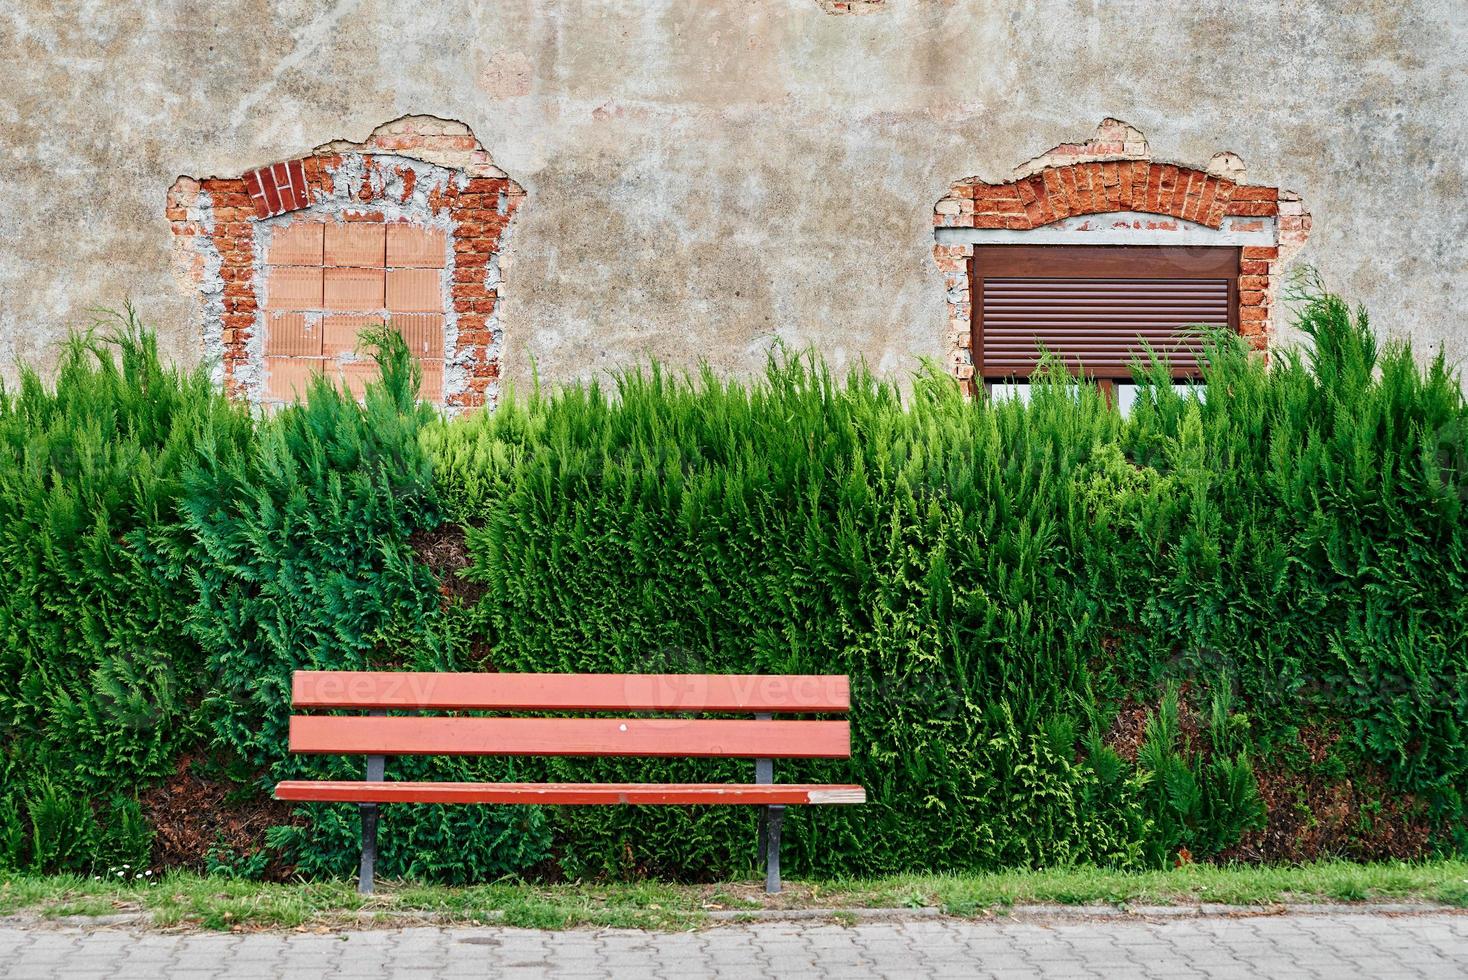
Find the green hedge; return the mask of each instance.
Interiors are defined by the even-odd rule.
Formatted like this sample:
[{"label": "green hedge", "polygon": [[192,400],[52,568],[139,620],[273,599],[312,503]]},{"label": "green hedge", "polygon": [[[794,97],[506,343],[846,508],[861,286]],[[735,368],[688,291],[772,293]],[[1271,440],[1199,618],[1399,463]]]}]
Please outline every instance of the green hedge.
[{"label": "green hedge", "polygon": [[204,373],[184,375],[161,368],[153,336],[140,329],[130,309],[103,337],[75,336],[62,354],[54,392],[27,370],[16,393],[0,393],[0,753],[0,866],[82,870],[147,860],[150,833],[134,798],[135,787],[162,778],[203,732],[193,705],[204,658],[186,637],[184,623],[195,592],[171,572],[169,556],[181,531],[176,518],[184,474],[201,442],[212,441],[229,453],[250,437],[249,416],[213,393]]},{"label": "green hedge", "polygon": [[[454,520],[464,524],[482,599],[462,618],[496,670],[842,672],[853,677],[853,761],[782,765],[783,778],[863,782],[873,801],[863,808],[800,808],[790,816],[793,867],[823,873],[1041,865],[1086,861],[1125,865],[1222,854],[1263,821],[1251,756],[1288,756],[1306,726],[1331,728],[1338,769],[1382,771],[1381,796],[1416,798],[1452,848],[1461,846],[1468,763],[1468,585],[1463,392],[1439,361],[1419,370],[1405,346],[1378,353],[1366,321],[1333,296],[1312,296],[1299,324],[1315,341],[1313,356],[1278,353],[1271,369],[1222,337],[1213,350],[1205,401],[1176,394],[1159,373],[1126,419],[1054,374],[1028,404],[970,402],[936,372],[916,378],[909,398],[859,370],[840,382],[807,357],[779,361],[755,384],[645,370],[620,377],[613,392],[583,386],[428,430],[442,496]],[[551,814],[567,873],[725,874],[749,864],[752,816],[732,810],[563,810]],[[745,764],[560,760],[540,770],[554,779],[748,778]],[[1131,697],[1153,707],[1135,762],[1113,749],[1115,708]],[[1168,688],[1185,683],[1189,731]]]},{"label": "green hedge", "polygon": [[[258,805],[280,777],[358,777],[360,760],[286,756],[289,671],[303,667],[559,671],[842,672],[853,678],[853,760],[778,764],[776,778],[863,782],[872,801],[865,807],[798,808],[787,815],[787,863],[797,875],[1090,863],[1131,866],[1266,854],[1269,827],[1317,804],[1300,787],[1351,788],[1362,825],[1328,846],[1361,854],[1410,823],[1414,851],[1464,849],[1468,700],[1468,524],[1463,513],[1468,414],[1459,382],[1439,360],[1421,368],[1405,346],[1378,351],[1364,315],[1319,292],[1301,306],[1312,353],[1277,352],[1267,368],[1234,340],[1214,338],[1204,401],[1177,394],[1155,368],[1127,418],[1054,370],[1027,405],[967,400],[938,372],[920,374],[905,394],[859,370],[840,380],[809,356],[780,356],[753,382],[675,375],[654,367],[595,384],[507,399],[497,411],[445,422],[411,401],[412,362],[395,334],[376,337],[385,377],[361,406],[320,385],[304,405],[256,419],[213,392],[205,376],[160,369],[151,336],[129,319],[111,344],[75,342],[52,390],[29,374],[0,410],[0,867],[93,870],[148,852],[148,792],[188,771],[232,787],[239,806]],[[388,808],[381,867],[389,875],[464,882],[509,874],[714,878],[752,867],[754,815],[738,808]],[[396,778],[489,779],[749,780],[747,762],[417,759],[391,762]],[[313,805],[280,820],[248,867],[343,875],[356,864],[355,808]]]},{"label": "green hedge", "polygon": [[[361,406],[323,383],[312,388],[307,403],[257,421],[214,391],[205,374],[161,369],[154,340],[129,311],[106,339],[78,338],[67,352],[53,393],[27,372],[17,397],[0,399],[0,637],[0,724],[5,739],[0,777],[0,867],[91,872],[148,861],[149,833],[136,794],[168,778],[185,755],[202,778],[231,786],[245,804],[264,799],[278,779],[359,775],[356,759],[287,756],[290,672],[298,668],[446,667],[438,582],[408,544],[411,534],[441,521],[420,433],[434,414],[405,393],[418,390],[406,346],[397,335],[379,335],[384,377]],[[499,876],[543,859],[547,843],[539,812],[525,809],[417,807],[388,809],[383,873],[460,881]],[[357,817],[354,807],[314,807],[270,831],[267,849],[241,855],[206,839],[194,863],[259,873],[273,862],[306,874],[347,874],[356,864]],[[417,760],[397,764],[399,774],[465,779],[461,761]]]}]

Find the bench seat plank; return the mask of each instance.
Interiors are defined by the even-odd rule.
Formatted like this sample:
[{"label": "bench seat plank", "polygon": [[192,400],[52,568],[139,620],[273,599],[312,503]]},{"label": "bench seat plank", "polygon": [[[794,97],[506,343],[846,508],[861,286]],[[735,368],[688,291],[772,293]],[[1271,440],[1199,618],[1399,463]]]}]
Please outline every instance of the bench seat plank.
[{"label": "bench seat plank", "polygon": [[750,805],[849,804],[865,803],[865,789],[857,785],[795,784],[506,783],[321,781],[283,781],[275,787],[276,800],[372,803],[597,804],[746,804]]},{"label": "bench seat plank", "polygon": [[643,718],[508,718],[420,716],[295,716],[290,717],[290,751],[300,753],[358,755],[468,755],[710,757],[739,758],[849,758],[850,736],[848,721]]},{"label": "bench seat plank", "polygon": [[336,708],[434,710],[637,711],[718,712],[847,712],[850,707],[849,677],[842,675],[758,675],[466,673],[311,671],[295,671],[292,678],[292,701],[297,708]]}]

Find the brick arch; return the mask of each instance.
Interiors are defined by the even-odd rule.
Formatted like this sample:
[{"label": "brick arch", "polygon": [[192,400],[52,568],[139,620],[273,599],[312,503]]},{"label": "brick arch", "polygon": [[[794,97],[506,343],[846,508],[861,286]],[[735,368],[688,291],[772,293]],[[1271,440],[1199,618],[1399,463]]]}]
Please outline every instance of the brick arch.
[{"label": "brick arch", "polygon": [[972,200],[972,210],[961,204],[960,215],[971,214],[973,220],[966,227],[1023,230],[1038,228],[1069,217],[1117,212],[1135,212],[1167,216],[1218,229],[1227,216],[1275,216],[1278,212],[1278,191],[1274,188],[1243,185],[1201,169],[1144,160],[1110,160],[1052,166],[1023,178],[993,185],[972,177],[954,185],[953,190],[960,202]]},{"label": "brick arch", "polygon": [[976,243],[1148,244],[1157,245],[1237,244],[1242,248],[1242,272],[1239,283],[1240,331],[1256,349],[1266,350],[1275,327],[1273,315],[1281,282],[1282,263],[1304,245],[1312,222],[1298,195],[1275,187],[1244,183],[1245,165],[1234,153],[1217,153],[1204,168],[1153,160],[1143,133],[1119,120],[1107,117],[1087,142],[1061,144],[1020,165],[1007,181],[989,182],[975,176],[956,181],[934,207],[934,261],[944,276],[948,311],[948,362],[954,375],[965,382],[973,378],[969,261]]}]

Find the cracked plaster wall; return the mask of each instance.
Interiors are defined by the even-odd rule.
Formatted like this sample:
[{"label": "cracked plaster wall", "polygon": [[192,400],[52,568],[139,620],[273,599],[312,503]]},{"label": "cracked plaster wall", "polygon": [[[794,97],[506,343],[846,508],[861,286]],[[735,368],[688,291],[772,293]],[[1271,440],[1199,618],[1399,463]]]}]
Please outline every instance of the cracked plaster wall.
[{"label": "cracked plaster wall", "polygon": [[549,380],[588,376],[648,355],[740,373],[757,368],[773,339],[818,344],[838,363],[862,356],[891,374],[945,351],[945,283],[932,262],[932,207],[958,177],[1005,180],[1017,163],[1061,142],[1085,139],[1098,118],[1117,115],[1146,132],[1155,158],[1201,165],[1222,148],[1241,155],[1251,181],[1298,190],[1315,216],[1310,242],[1297,260],[1318,265],[1330,284],[1368,307],[1383,334],[1412,334],[1423,351],[1468,352],[1468,197],[1463,176],[1468,147],[1468,25],[1459,0],[1151,3],[982,3],[977,0],[888,0],[876,16],[831,17],[809,0],[514,0],[404,5],[384,1],[98,4],[37,1],[0,11],[0,166],[0,373],[12,379],[17,358],[49,367],[67,327],[130,295],[160,330],[165,350],[190,363],[205,354],[195,289],[173,256],[163,196],[178,175],[235,175],[337,138],[360,140],[382,121],[413,112],[462,120],[528,194],[505,259],[502,358],[509,379],[527,378],[532,357]]}]

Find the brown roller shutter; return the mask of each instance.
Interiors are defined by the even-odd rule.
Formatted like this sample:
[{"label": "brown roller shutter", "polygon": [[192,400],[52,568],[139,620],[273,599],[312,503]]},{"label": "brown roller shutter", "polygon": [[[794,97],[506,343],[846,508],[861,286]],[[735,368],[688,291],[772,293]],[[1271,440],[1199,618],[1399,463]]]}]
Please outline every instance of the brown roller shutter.
[{"label": "brown roller shutter", "polygon": [[973,348],[977,378],[991,380],[1029,376],[1039,363],[1042,348],[1062,357],[1070,370],[1100,379],[1128,378],[1130,366],[1148,345],[1169,361],[1176,377],[1196,377],[1202,341],[1192,327],[1202,325],[1237,328],[1238,247],[991,246],[975,248],[972,273],[974,322]]}]

